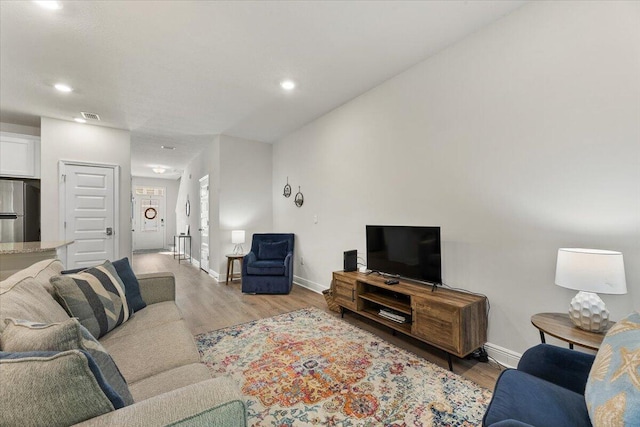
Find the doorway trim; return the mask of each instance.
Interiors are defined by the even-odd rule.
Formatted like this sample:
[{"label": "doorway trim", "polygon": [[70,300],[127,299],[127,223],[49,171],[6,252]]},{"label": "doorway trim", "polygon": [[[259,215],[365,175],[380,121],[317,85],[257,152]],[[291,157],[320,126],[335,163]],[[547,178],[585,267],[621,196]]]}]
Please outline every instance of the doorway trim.
[{"label": "doorway trim", "polygon": [[[210,274],[210,254],[211,250],[210,243],[210,231],[211,233],[210,224],[210,178],[208,173],[199,179],[199,196],[200,210],[199,208],[200,218],[198,218],[200,235],[200,246],[199,250],[200,256],[200,269],[204,271],[208,274]],[[206,194],[207,204],[206,215],[207,233],[206,240],[207,259],[203,261],[203,245],[206,243],[203,241],[202,230],[202,191],[206,181]],[[203,264],[205,264],[206,268],[202,268]]]},{"label": "doorway trim", "polygon": [[[79,161],[59,160],[58,164],[59,174],[58,172],[59,184],[59,235],[63,240],[66,233],[65,227],[66,215],[66,176],[67,166],[80,166],[99,167],[112,169],[114,174],[114,218],[117,228],[114,234],[114,258],[119,260],[120,256],[119,237],[122,230],[120,212],[120,165],[114,164],[96,163]],[[62,251],[62,262],[65,267],[67,266],[67,257],[66,251]]]}]

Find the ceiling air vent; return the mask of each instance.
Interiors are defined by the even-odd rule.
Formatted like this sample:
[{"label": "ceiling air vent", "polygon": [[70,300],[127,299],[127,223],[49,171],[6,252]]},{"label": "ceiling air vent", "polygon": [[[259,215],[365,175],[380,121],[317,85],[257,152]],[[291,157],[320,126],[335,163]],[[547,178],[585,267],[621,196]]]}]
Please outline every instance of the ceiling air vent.
[{"label": "ceiling air vent", "polygon": [[85,112],[81,112],[82,117],[88,120],[95,120],[100,121],[100,119],[99,115],[95,113]]}]

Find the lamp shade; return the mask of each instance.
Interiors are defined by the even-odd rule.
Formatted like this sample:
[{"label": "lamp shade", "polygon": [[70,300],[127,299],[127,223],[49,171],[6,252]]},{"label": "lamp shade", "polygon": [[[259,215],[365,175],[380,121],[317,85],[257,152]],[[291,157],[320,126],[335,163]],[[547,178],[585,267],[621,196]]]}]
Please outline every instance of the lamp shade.
[{"label": "lamp shade", "polygon": [[627,294],[626,280],[622,253],[614,251],[592,249],[570,248],[560,248],[558,251],[555,281],[555,285],[575,290],[595,293],[610,294]]},{"label": "lamp shade", "polygon": [[245,230],[233,230],[231,236],[232,243],[237,244],[241,244],[245,243]]}]

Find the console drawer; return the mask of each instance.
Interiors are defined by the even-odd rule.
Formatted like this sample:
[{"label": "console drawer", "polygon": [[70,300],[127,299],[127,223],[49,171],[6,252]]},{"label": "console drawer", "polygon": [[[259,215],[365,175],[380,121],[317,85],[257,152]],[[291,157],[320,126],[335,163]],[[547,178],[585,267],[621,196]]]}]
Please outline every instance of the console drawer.
[{"label": "console drawer", "polygon": [[460,353],[460,311],[458,307],[437,301],[432,301],[427,298],[417,297],[412,297],[413,317],[412,333],[430,343],[442,349],[456,354]]},{"label": "console drawer", "polygon": [[356,309],[356,287],[355,283],[346,282],[337,278],[334,281],[334,298],[335,302],[341,306],[354,310]]}]

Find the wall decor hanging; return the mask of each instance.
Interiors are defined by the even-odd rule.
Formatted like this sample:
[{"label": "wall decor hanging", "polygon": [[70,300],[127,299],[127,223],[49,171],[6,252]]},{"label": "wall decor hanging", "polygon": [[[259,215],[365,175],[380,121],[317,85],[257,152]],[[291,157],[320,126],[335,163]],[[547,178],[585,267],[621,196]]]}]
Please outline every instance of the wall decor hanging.
[{"label": "wall decor hanging", "polygon": [[185,212],[187,217],[191,216],[190,215],[190,202],[187,195],[187,199],[185,207]]},{"label": "wall decor hanging", "polygon": [[294,202],[297,207],[301,207],[302,206],[304,201],[304,197],[300,190],[300,186],[299,185],[299,190],[297,194],[295,195]]},{"label": "wall decor hanging", "polygon": [[288,182],[288,176],[287,178],[287,182],[285,186],[284,185],[284,189],[283,193],[284,197],[289,198],[291,194],[291,187]]}]

